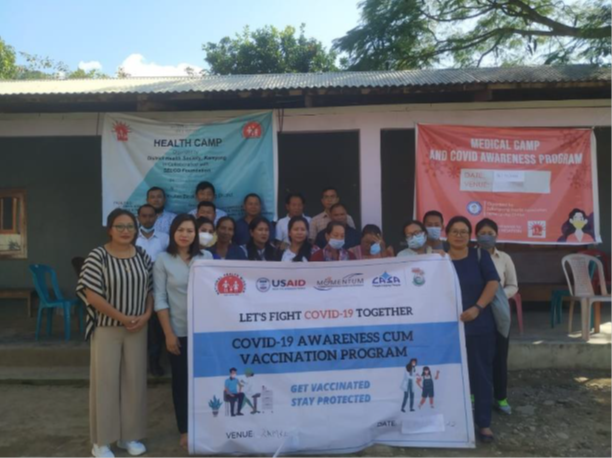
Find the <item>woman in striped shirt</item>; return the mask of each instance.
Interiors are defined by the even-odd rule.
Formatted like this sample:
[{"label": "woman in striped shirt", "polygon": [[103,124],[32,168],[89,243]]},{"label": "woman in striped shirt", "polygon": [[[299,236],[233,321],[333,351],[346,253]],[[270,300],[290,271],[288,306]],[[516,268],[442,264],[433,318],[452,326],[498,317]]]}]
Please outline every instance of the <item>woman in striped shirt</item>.
[{"label": "woman in striped shirt", "polygon": [[87,305],[87,327],[86,338],[91,340],[90,395],[90,434],[93,445],[92,454],[96,457],[115,457],[110,447],[113,442],[117,441],[117,446],[135,456],[146,452],[146,448],[139,440],[146,436],[147,345],[147,323],[153,310],[152,281],[152,263],[146,252],[134,245],[137,227],[136,217],[127,210],[115,209],[108,215],[107,226],[110,242],[93,250],[85,260],[77,287],[77,294]]}]

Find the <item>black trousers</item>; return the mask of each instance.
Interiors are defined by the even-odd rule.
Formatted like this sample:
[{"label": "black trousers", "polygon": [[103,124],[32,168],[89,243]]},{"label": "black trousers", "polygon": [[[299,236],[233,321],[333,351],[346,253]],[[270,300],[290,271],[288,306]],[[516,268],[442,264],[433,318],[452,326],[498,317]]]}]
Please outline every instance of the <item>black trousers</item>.
[{"label": "black trousers", "polygon": [[147,346],[149,361],[153,363],[159,363],[160,356],[165,344],[165,336],[157,315],[157,313],[152,313],[151,317],[148,322],[148,337]]},{"label": "black trousers", "polygon": [[236,415],[235,408],[237,403],[237,414],[241,414],[244,398],[245,394],[241,392],[239,393],[238,393],[233,396],[228,396],[228,397],[230,404],[230,408],[231,416],[235,416]]},{"label": "black trousers", "polygon": [[495,354],[495,333],[475,335],[466,335],[466,345],[471,393],[474,395],[474,420],[479,428],[486,428],[490,427],[492,411],[493,393],[493,361]]},{"label": "black trousers", "polygon": [[493,365],[493,376],[494,396],[495,400],[500,401],[507,399],[507,391],[508,371],[507,366],[509,346],[509,339],[498,333],[496,333],[496,350]]},{"label": "black trousers", "polygon": [[172,393],[178,430],[181,435],[187,433],[188,427],[188,361],[187,356],[188,352],[187,343],[187,337],[179,337],[180,347],[180,355],[176,355],[168,353],[171,366],[172,376]]}]

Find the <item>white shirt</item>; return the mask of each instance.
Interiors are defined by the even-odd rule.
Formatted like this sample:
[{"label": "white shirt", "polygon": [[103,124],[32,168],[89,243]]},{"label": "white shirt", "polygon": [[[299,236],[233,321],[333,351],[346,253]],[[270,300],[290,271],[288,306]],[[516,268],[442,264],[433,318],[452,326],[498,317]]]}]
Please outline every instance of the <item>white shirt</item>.
[{"label": "white shirt", "polygon": [[[226,212],[218,208],[216,210],[214,223],[216,227],[216,225],[219,219],[225,216],[228,216]],[[197,218],[197,211],[198,211],[197,207],[193,210],[188,213],[192,215]]]},{"label": "white shirt", "polygon": [[[298,254],[293,253],[288,247],[283,253],[281,261],[284,262],[292,262],[293,260],[297,255]],[[302,261],[303,262],[308,262],[308,260],[304,257],[303,256]]]},{"label": "white shirt", "polygon": [[[291,218],[288,214],[287,216],[278,220],[276,224],[276,239],[287,244],[290,243],[288,231],[288,226]],[[308,222],[310,227],[311,218],[307,216],[302,215]]]},{"label": "white shirt", "polygon": [[165,252],[169,244],[169,238],[168,234],[155,230],[152,235],[148,238],[144,236],[140,229],[136,241],[136,245],[144,249],[154,263],[160,253]]},{"label": "white shirt", "polygon": [[516,271],[514,264],[511,258],[507,253],[495,249],[491,257],[493,261],[500,278],[500,282],[508,298],[513,297],[518,291],[518,283]]},{"label": "white shirt", "polygon": [[246,395],[251,396],[254,394],[254,389],[253,385],[249,379],[252,377],[243,376],[245,377],[240,377],[238,378],[239,382],[242,387],[241,391]]},{"label": "white shirt", "polygon": [[164,210],[161,214],[158,214],[154,227],[156,232],[160,232],[164,233],[169,234],[172,222],[176,216],[176,214],[169,212]]}]

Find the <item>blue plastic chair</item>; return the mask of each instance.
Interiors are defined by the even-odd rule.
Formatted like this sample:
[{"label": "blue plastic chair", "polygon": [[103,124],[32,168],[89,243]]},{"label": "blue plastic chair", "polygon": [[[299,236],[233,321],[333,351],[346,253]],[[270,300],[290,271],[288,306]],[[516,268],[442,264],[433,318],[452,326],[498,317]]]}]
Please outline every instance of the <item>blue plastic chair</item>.
[{"label": "blue plastic chair", "polygon": [[[47,318],[47,335],[50,336],[52,332],[52,322],[55,309],[59,308],[63,309],[64,317],[64,324],[65,340],[69,342],[71,333],[71,307],[77,307],[79,318],[79,329],[82,334],[84,327],[84,305],[79,299],[65,299],[61,293],[58,283],[56,274],[53,268],[47,265],[37,264],[33,264],[28,267],[32,274],[34,285],[39,297],[39,304],[37,316],[36,333],[35,339],[39,341],[40,330],[43,312],[46,310]],[[50,277],[51,285],[56,299],[51,299],[47,285],[47,277]]]},{"label": "blue plastic chair", "polygon": [[[550,316],[551,328],[554,328],[555,324],[560,324],[562,320],[562,310],[563,298],[572,296],[569,289],[558,289],[552,291],[551,300]],[[593,279],[596,269],[595,263],[590,263],[589,268],[589,274],[592,280]],[[591,327],[593,327],[594,319],[594,306],[591,310]]]}]

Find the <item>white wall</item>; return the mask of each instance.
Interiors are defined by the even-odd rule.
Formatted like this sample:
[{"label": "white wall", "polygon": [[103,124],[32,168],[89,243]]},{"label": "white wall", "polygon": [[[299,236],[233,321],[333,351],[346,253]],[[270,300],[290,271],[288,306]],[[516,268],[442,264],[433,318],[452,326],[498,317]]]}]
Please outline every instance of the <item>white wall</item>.
[{"label": "white wall", "polygon": [[[444,104],[428,104],[301,109],[287,110],[280,113],[283,119],[281,123],[283,132],[320,132],[358,130],[360,135],[361,193],[361,207],[362,221],[382,225],[381,194],[380,133],[381,129],[399,129],[414,128],[417,123],[476,125],[482,126],[575,127],[611,126],[610,100],[576,100],[571,101]],[[103,114],[93,113],[72,113],[68,114],[0,114],[0,137],[47,136],[95,136],[100,134]],[[245,114],[253,111],[169,112],[129,113],[139,116],[166,121],[187,122],[213,122]]]}]

